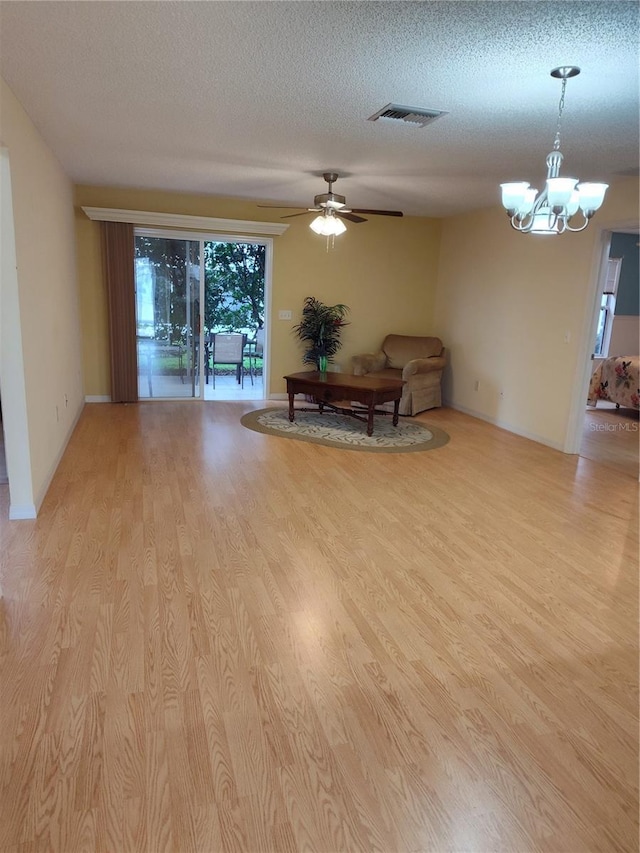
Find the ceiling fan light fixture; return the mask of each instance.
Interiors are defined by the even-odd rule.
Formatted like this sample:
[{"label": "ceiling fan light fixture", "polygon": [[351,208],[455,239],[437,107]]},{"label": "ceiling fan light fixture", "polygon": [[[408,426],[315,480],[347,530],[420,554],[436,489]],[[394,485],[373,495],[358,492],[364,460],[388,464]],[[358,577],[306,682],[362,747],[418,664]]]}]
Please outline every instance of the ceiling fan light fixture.
[{"label": "ceiling fan light fixture", "polygon": [[[580,69],[574,66],[562,66],[551,70],[551,76],[562,80],[562,89],[558,111],[557,126],[553,149],[546,158],[547,172],[546,186],[540,194],[525,182],[512,182],[501,184],[503,205],[507,211],[512,228],[523,233],[556,234],[566,231],[577,232],[585,229],[594,213],[602,205],[608,185],[603,183],[578,183],[578,179],[561,177],[559,173],[563,158],[560,148],[560,130],[567,79],[579,75]],[[578,227],[570,227],[569,222],[579,209],[582,213],[583,221]]]},{"label": "ceiling fan light fixture", "polygon": [[344,233],[347,229],[343,222],[337,217],[333,215],[321,214],[312,221],[309,226],[315,233],[324,236],[336,236]]}]

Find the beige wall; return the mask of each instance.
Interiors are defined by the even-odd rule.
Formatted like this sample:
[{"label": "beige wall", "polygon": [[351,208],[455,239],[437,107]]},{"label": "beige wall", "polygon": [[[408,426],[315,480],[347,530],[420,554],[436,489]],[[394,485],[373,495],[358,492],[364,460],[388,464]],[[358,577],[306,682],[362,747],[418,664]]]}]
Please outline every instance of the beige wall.
[{"label": "beige wall", "polygon": [[438,287],[435,311],[435,327],[449,348],[450,361],[445,380],[445,395],[450,404],[558,448],[564,448],[570,426],[571,395],[582,369],[582,342],[592,314],[594,298],[594,271],[603,228],[638,219],[638,180],[626,178],[611,186],[605,203],[585,232],[551,237],[519,234],[510,228],[505,211],[498,208],[453,217],[443,221]]},{"label": "beige wall", "polygon": [[[270,390],[273,395],[285,392],[284,373],[302,369],[301,350],[290,330],[299,318],[304,297],[312,295],[329,304],[343,302],[350,307],[350,325],[344,330],[343,347],[335,359],[346,371],[351,354],[377,347],[388,332],[429,334],[437,332],[432,320],[435,298],[440,224],[439,220],[411,217],[399,219],[372,216],[366,224],[348,224],[348,232],[335,240],[335,248],[327,253],[325,240],[311,232],[307,218],[288,220],[290,227],[282,236],[273,238],[274,254],[270,328]],[[225,218],[280,222],[279,211],[261,209],[254,203],[240,200],[151,191],[79,186],[75,191],[78,261],[84,346],[83,354],[85,393],[88,397],[109,395],[109,370],[106,297],[102,278],[99,225],[87,219],[81,206],[107,207]],[[278,310],[292,309],[292,322],[278,320]]]},{"label": "beige wall", "polygon": [[[10,173],[12,208],[2,212],[13,218],[15,239],[12,247],[6,244],[7,235],[3,234],[3,253],[14,248],[17,268],[15,282],[15,300],[6,300],[5,288],[12,288],[11,280],[3,274],[2,291],[3,328],[2,345],[2,389],[17,378],[8,379],[5,372],[21,367],[19,395],[3,396],[3,410],[10,431],[15,427],[20,436],[21,446],[7,445],[12,515],[29,515],[29,507],[38,509],[84,402],[81,371],[81,337],[75,263],[75,235],[73,215],[73,188],[58,162],[9,88],[0,79],[0,138]],[[4,332],[8,326],[10,330],[8,339]],[[4,313],[8,305],[11,317]]]}]

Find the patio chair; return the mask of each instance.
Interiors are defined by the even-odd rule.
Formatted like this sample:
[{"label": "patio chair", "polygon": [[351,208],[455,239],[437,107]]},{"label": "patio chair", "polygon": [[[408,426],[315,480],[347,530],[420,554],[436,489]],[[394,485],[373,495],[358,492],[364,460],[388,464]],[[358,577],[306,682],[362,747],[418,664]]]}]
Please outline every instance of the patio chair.
[{"label": "patio chair", "polygon": [[264,356],[264,328],[260,328],[256,332],[254,340],[249,342],[248,352],[249,354],[249,371],[253,383],[253,374],[257,375],[256,371],[258,359],[263,360]]},{"label": "patio chair", "polygon": [[[210,336],[211,366],[211,371],[213,379],[213,385],[215,389],[215,365],[232,365],[236,367],[236,373],[237,381],[243,386],[245,370],[244,365],[244,350],[247,338],[246,334],[236,333],[215,333]],[[208,371],[207,369],[206,381],[208,382]],[[207,357],[207,368],[209,359]]]}]

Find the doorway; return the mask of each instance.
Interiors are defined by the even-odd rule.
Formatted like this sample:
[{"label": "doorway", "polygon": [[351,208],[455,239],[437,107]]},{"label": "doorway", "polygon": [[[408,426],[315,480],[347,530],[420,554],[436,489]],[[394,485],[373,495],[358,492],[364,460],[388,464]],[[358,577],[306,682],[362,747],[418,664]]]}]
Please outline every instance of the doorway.
[{"label": "doorway", "polygon": [[[586,352],[588,380],[592,406],[586,406],[586,396],[581,402],[581,417],[576,449],[580,456],[602,463],[608,467],[638,478],[640,458],[638,439],[640,429],[638,419],[637,398],[623,391],[625,377],[618,373],[626,364],[630,374],[638,371],[639,336],[638,291],[639,236],[637,226],[612,228],[602,232],[600,257],[592,323]],[[607,378],[611,374],[611,384]]]},{"label": "doorway", "polygon": [[[139,399],[203,399],[207,400],[262,399],[266,398],[266,319],[268,315],[271,242],[268,238],[249,239],[140,228],[135,228],[135,271],[138,385]],[[242,342],[241,353],[229,365],[214,355],[215,335],[234,336]]]},{"label": "doorway", "polygon": [[[248,241],[229,241],[217,239],[204,241],[204,354],[205,358],[203,394],[204,400],[264,399],[265,359],[265,305],[267,246],[263,243]],[[216,349],[215,342],[233,341],[236,335],[241,335],[241,365],[226,364]]]}]

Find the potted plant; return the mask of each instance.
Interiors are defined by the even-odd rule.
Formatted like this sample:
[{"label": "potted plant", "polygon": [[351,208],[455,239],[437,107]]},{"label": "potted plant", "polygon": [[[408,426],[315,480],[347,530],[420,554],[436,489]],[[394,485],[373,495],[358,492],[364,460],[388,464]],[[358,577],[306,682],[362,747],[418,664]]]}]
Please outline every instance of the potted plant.
[{"label": "potted plant", "polygon": [[301,322],[293,327],[293,331],[301,342],[307,346],[303,358],[303,363],[315,365],[319,371],[326,372],[328,363],[333,362],[333,357],[341,345],[340,335],[342,327],[348,324],[344,319],[350,308],[343,304],[328,306],[313,297],[307,297],[304,303]]}]

